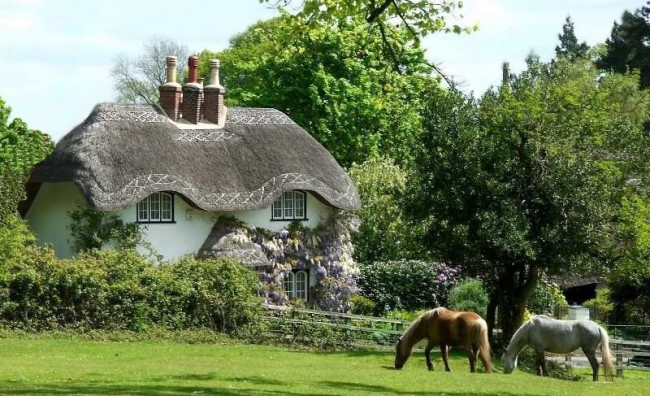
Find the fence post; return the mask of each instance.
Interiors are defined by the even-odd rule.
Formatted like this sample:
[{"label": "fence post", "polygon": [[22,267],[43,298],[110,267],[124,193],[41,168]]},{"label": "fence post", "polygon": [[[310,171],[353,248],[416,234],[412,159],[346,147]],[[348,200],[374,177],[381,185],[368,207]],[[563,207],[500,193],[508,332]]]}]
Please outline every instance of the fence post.
[{"label": "fence post", "polygon": [[616,342],[616,348],[615,346],[616,356],[616,376],[620,378],[624,377],[623,376],[623,365],[622,346],[620,342]]},{"label": "fence post", "polygon": [[571,355],[570,353],[566,354],[565,355],[565,364],[567,367],[571,367],[572,366]]}]

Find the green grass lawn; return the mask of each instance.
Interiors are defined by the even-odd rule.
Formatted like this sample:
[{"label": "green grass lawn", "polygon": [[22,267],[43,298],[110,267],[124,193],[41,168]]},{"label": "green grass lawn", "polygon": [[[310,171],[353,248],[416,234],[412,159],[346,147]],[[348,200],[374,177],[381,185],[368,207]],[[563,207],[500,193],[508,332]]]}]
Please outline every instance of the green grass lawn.
[{"label": "green grass lawn", "polygon": [[394,370],[392,352],[313,352],[292,350],[276,347],[238,344],[230,342],[219,344],[188,344],[169,341],[149,342],[105,342],[39,337],[33,338],[0,338],[0,394],[78,394],[111,395],[119,394],[164,395],[181,394],[214,395],[462,395],[650,395],[650,373],[626,371],[626,378],[610,382],[592,383],[589,372],[584,372],[585,380],[577,382],[539,377],[518,370],[510,376],[497,372],[489,375],[484,373],[470,374],[466,360],[462,355],[454,355],[450,364],[454,372],[448,373],[440,370],[442,364],[439,354],[435,354],[436,372],[427,372],[422,353],[416,353],[401,372]]}]

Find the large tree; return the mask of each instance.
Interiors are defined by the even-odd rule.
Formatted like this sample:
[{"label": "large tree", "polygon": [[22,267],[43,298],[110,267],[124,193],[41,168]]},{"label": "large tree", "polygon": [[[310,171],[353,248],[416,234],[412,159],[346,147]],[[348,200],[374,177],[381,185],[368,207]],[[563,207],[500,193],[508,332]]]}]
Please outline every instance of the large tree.
[{"label": "large tree", "polygon": [[643,88],[650,86],[650,7],[642,7],[632,13],[628,11],[624,11],[620,24],[615,22],[610,36],[606,41],[607,52],[598,60],[598,66],[603,69],[613,71],[620,73],[625,73],[631,70],[639,70],[641,75],[640,82],[640,87]]},{"label": "large tree", "polygon": [[357,233],[353,234],[353,242],[355,246],[356,261],[364,264],[402,259],[423,259],[425,255],[417,242],[419,234],[423,229],[422,223],[411,223],[404,212],[403,199],[409,187],[408,178],[408,172],[400,168],[389,157],[372,158],[361,164],[352,166],[349,173],[359,192],[362,204],[361,209],[357,212],[362,221]]},{"label": "large tree", "polygon": [[125,54],[118,54],[115,59],[115,63],[111,70],[111,75],[114,81],[114,86],[118,94],[117,101],[121,103],[150,104],[159,104],[159,86],[166,82],[166,67],[165,58],[169,55],[177,56],[177,68],[179,73],[183,73],[186,67],[189,52],[186,46],[178,43],[168,38],[154,37],[143,43],[142,53],[135,57],[131,57]]},{"label": "large tree", "polygon": [[415,183],[414,214],[428,217],[432,222],[426,242],[445,259],[464,266],[465,270],[485,278],[491,287],[487,319],[492,329],[497,319],[505,337],[509,338],[522,320],[527,301],[542,274],[554,275],[573,270],[598,269],[612,265],[618,247],[614,232],[621,202],[632,178],[648,172],[647,161],[650,144],[642,126],[650,110],[650,94],[638,90],[636,75],[607,75],[602,77],[590,62],[582,60],[571,62],[562,58],[549,65],[529,58],[527,70],[513,78],[512,83],[487,92],[478,103],[453,93],[432,97],[425,118],[425,148],[416,161],[419,177]]},{"label": "large tree", "polygon": [[[458,33],[476,31],[477,26],[465,26],[455,23],[463,17],[459,12],[463,5],[463,1],[451,0],[432,1],[428,0],[268,0],[258,0],[262,3],[266,3],[279,8],[287,7],[297,11],[295,15],[300,22],[302,26],[318,27],[335,25],[347,20],[354,19],[364,21],[375,35],[381,38],[383,45],[382,49],[388,59],[400,63],[397,58],[405,45],[409,46],[411,41],[419,42],[421,38],[436,32],[451,32]],[[450,85],[454,85],[453,80],[448,76],[434,63],[426,62],[437,74],[445,79]],[[395,26],[403,28],[408,34],[396,41],[392,31]]]},{"label": "large tree", "polygon": [[18,117],[10,121],[11,109],[0,97],[0,193],[2,197],[2,204],[0,204],[0,227],[9,223],[8,218],[16,215],[18,204],[24,197],[25,193],[24,188],[29,172],[33,166],[51,152],[54,145],[49,136],[37,130],[29,129],[25,123]]},{"label": "large tree", "polygon": [[[298,29],[300,21],[287,15],[270,20],[259,22],[231,40],[230,48],[220,53],[203,52],[200,56],[200,74],[208,78],[208,59],[216,57],[221,60],[221,79],[227,90],[226,99],[229,106],[272,107],[285,112],[325,146],[343,166],[347,167],[382,154],[394,158],[400,166],[412,160],[412,152],[419,139],[422,93],[439,86],[424,63],[423,51],[415,44],[404,46],[397,56],[397,64],[383,55],[381,38],[368,29],[364,22],[352,19],[335,25],[315,27],[307,30]],[[410,34],[403,29],[391,28],[391,37],[406,38]]]}]

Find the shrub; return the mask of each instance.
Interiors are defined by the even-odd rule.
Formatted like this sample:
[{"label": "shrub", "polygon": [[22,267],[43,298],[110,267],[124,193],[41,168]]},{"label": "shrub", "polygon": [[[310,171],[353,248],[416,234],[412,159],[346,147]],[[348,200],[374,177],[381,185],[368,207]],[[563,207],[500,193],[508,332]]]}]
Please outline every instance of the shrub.
[{"label": "shrub", "polygon": [[402,309],[412,311],[423,309],[429,309],[446,304],[449,290],[456,281],[457,275],[457,270],[442,263],[410,260],[404,261],[377,262],[371,264],[361,265],[358,283],[360,294],[374,302],[375,306],[373,314],[379,316],[387,311]]},{"label": "shrub", "polygon": [[536,287],[528,302],[528,308],[531,313],[538,314],[543,314],[551,316],[554,314],[554,308],[560,306],[569,306],[560,288],[554,283],[544,280],[539,282]]},{"label": "shrub", "polygon": [[611,299],[610,289],[605,287],[603,288],[597,288],[596,293],[596,298],[588,300],[583,303],[584,306],[590,308],[592,312],[592,320],[603,322],[607,321],[608,317],[614,309],[614,304]]},{"label": "shrub", "polygon": [[484,317],[486,312],[489,299],[489,297],[481,281],[477,279],[465,279],[451,289],[448,300],[450,308],[459,311],[472,311]]},{"label": "shrub", "polygon": [[188,282],[191,288],[191,292],[186,301],[186,314],[191,325],[200,327],[204,326],[227,332],[233,332],[240,326],[255,319],[258,313],[259,301],[257,297],[258,275],[248,268],[230,259],[208,260],[197,260],[188,258],[181,261],[171,269],[175,276]]},{"label": "shrub", "polygon": [[254,322],[260,302],[256,296],[257,276],[252,270],[231,260],[218,260],[198,261],[191,259],[159,266],[153,264],[133,250],[103,251],[92,251],[73,259],[57,260],[49,249],[23,246],[19,261],[0,265],[0,318],[11,327],[29,330],[42,330],[68,328],[87,330],[96,329],[142,331],[159,328],[174,330],[205,328],[231,333]]},{"label": "shrub", "polygon": [[359,315],[372,315],[375,309],[375,303],[371,300],[361,295],[356,295],[352,296],[351,301],[352,306],[351,313]]}]

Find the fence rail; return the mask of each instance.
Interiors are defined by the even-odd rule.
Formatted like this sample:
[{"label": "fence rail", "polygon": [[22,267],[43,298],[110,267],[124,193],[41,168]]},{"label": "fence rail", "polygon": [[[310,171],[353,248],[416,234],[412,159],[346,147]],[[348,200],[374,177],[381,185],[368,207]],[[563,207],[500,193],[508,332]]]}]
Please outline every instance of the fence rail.
[{"label": "fence rail", "polygon": [[392,345],[402,333],[404,329],[411,325],[409,321],[351,314],[272,305],[266,305],[267,313],[265,319],[271,322],[279,322],[297,325],[317,325],[332,328],[346,332],[350,338],[356,341],[355,345],[364,346],[372,346]]},{"label": "fence rail", "polygon": [[[408,321],[350,314],[273,305],[266,305],[267,313],[266,320],[273,322],[280,321],[284,323],[318,325],[344,330],[358,335],[358,340],[368,340],[370,335],[382,335],[384,340],[392,344],[412,322]],[[623,376],[624,369],[633,369],[650,370],[650,341],[643,341],[627,340],[612,336],[617,333],[613,328],[622,326],[611,326],[610,333],[612,337],[610,341],[610,347],[615,358],[615,364],[618,376]],[[565,362],[568,366],[576,364],[585,356],[579,349],[569,354],[564,355]],[[556,357],[561,359],[562,355],[555,355]]]},{"label": "fence rail", "polygon": [[612,351],[615,357],[615,364],[617,372],[617,376],[622,377],[624,369],[635,369],[650,370],[650,342],[646,341],[634,341],[618,339],[612,339],[610,343]]}]

